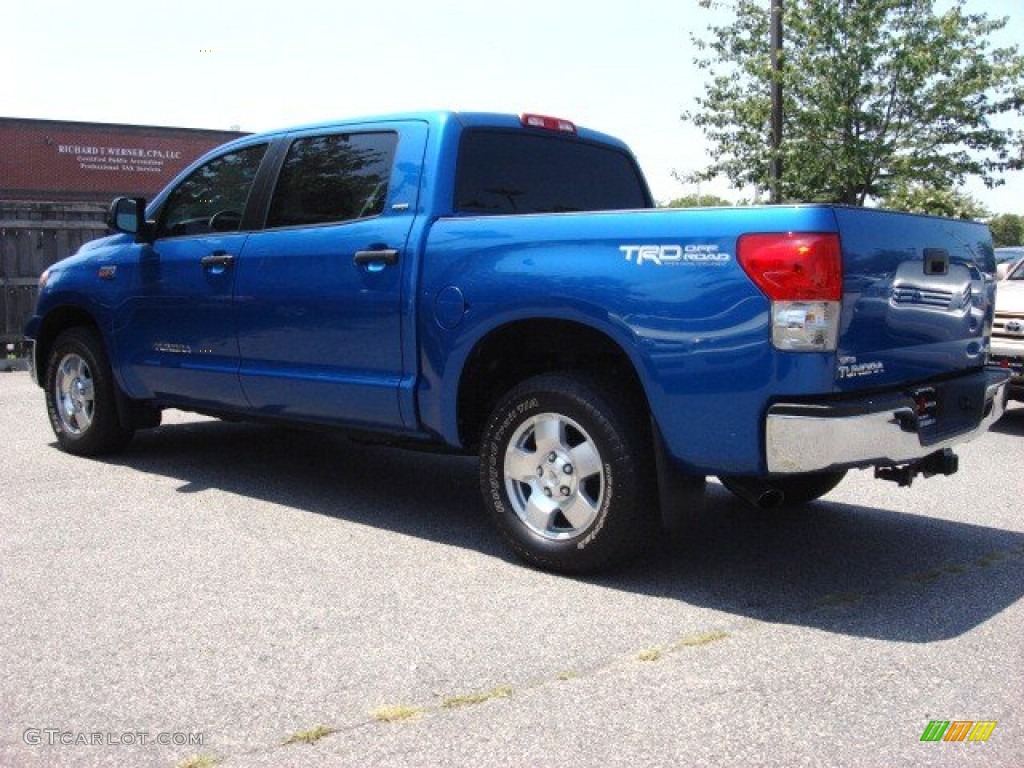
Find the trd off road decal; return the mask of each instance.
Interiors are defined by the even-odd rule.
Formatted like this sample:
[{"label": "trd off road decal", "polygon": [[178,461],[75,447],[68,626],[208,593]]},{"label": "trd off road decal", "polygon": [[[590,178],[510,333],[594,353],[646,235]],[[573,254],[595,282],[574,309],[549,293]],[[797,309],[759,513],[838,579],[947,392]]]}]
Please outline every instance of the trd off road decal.
[{"label": "trd off road decal", "polygon": [[619,246],[619,250],[623,255],[626,261],[635,262],[637,266],[641,266],[646,262],[658,266],[677,266],[681,265],[702,266],[721,266],[731,261],[732,255],[720,251],[719,246],[711,244],[689,244],[685,245],[671,244],[661,244],[639,245],[629,244]]}]

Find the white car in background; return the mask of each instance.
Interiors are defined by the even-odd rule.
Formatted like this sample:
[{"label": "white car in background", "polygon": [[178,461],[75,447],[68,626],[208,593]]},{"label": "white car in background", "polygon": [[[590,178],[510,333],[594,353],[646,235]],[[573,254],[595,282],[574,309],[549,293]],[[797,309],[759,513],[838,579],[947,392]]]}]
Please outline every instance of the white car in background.
[{"label": "white car in background", "polygon": [[990,362],[1012,370],[1012,376],[1009,389],[1009,398],[1024,401],[1024,259],[1018,259],[1011,267],[1005,278],[998,283],[996,294],[995,317],[991,339]]},{"label": "white car in background", "polygon": [[1012,268],[1017,264],[1024,260],[1024,246],[1017,246],[1015,247],[1002,247],[994,249],[997,267],[997,279],[1001,280],[1005,279]]}]

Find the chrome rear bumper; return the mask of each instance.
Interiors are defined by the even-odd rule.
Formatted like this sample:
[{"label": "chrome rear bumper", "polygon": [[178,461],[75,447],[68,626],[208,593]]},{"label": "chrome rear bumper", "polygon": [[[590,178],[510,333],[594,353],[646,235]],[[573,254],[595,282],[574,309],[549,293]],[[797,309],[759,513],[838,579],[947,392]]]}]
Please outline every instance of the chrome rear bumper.
[{"label": "chrome rear bumper", "polygon": [[[1009,376],[1006,372],[988,370],[955,383],[956,392],[952,396],[946,410],[954,410],[956,405],[976,412],[976,416],[965,421],[962,415],[951,430],[944,422],[941,410],[935,425],[919,428],[914,401],[908,394],[833,403],[778,403],[769,408],[766,423],[766,462],[769,473],[787,474],[815,472],[846,467],[894,465],[922,458],[937,451],[967,442],[985,433],[1004,413]],[[984,396],[984,403],[964,403],[963,391],[968,388]],[[936,386],[941,393],[944,384]]]}]

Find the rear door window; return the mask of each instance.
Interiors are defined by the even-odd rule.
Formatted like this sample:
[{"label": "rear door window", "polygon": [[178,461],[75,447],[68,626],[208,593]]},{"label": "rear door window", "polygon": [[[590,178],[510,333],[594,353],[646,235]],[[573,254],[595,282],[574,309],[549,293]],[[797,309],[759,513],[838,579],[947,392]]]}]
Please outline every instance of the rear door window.
[{"label": "rear door window", "polygon": [[271,203],[266,226],[270,228],[336,223],[373,217],[382,213],[387,199],[388,187],[398,136],[393,132],[324,135],[297,139],[292,145],[284,162]]},{"label": "rear door window", "polygon": [[608,146],[590,143],[580,139],[515,132],[488,130],[470,130],[462,137],[457,168],[454,208],[457,213],[474,214],[524,214],[649,208],[650,203],[648,192],[633,158],[627,153]]}]

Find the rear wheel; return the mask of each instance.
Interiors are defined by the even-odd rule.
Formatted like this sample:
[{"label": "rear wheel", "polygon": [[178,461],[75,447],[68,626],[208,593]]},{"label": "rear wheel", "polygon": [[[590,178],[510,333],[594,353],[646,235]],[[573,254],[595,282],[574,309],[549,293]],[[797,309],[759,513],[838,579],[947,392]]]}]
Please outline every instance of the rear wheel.
[{"label": "rear wheel", "polygon": [[601,382],[577,375],[547,374],[524,381],[498,403],[485,427],[481,448],[480,479],[485,502],[496,525],[515,552],[528,563],[562,573],[592,571],[632,557],[650,540],[656,516],[656,477],[646,416],[628,405],[629,399]]},{"label": "rear wheel", "polygon": [[99,335],[93,328],[75,327],[61,333],[53,345],[47,368],[45,383],[46,402],[51,425],[61,448],[67,452],[79,455],[98,455],[123,449],[131,439],[134,430],[122,428],[118,417],[114,384],[109,363]]}]

